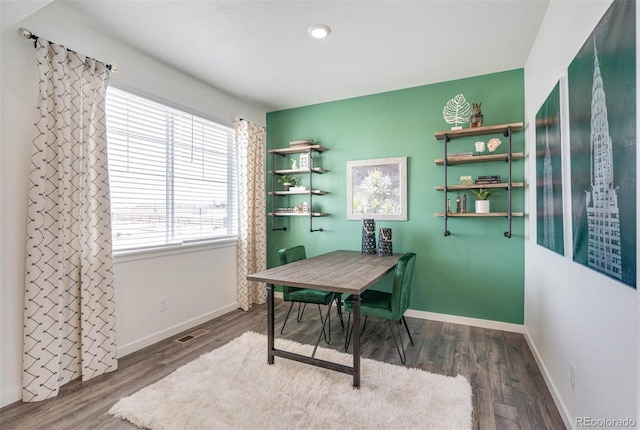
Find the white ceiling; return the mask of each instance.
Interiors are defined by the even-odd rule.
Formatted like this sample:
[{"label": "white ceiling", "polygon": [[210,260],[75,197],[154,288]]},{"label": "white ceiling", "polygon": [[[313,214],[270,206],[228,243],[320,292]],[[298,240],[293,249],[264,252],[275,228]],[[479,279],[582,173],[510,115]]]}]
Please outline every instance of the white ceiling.
[{"label": "white ceiling", "polygon": [[[386,1],[217,1],[78,1],[56,0],[72,8],[84,23],[210,85],[266,110],[271,111],[434,83],[523,67],[548,5],[548,0]],[[328,39],[316,40],[308,37],[307,28],[316,23],[328,24],[333,29]]]}]

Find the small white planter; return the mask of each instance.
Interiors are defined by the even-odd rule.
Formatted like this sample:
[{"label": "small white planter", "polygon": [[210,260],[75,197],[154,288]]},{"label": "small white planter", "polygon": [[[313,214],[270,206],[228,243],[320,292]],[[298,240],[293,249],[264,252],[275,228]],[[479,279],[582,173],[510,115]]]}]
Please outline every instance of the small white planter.
[{"label": "small white planter", "polygon": [[490,211],[490,201],[488,200],[476,200],[475,203],[475,212],[478,213],[489,213]]}]

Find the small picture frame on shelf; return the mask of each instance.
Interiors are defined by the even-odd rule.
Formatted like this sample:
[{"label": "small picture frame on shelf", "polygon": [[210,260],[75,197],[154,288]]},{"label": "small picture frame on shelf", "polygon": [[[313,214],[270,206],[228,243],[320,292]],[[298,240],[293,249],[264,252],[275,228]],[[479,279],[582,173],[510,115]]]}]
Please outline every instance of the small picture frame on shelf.
[{"label": "small picture frame on shelf", "polygon": [[310,166],[310,153],[306,153],[300,154],[299,167],[301,169],[309,170]]}]

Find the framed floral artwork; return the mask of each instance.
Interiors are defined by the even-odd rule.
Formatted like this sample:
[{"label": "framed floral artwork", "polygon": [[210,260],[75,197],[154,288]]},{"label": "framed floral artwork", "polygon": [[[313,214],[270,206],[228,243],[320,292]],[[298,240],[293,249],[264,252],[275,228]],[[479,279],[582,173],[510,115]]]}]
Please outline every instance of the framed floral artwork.
[{"label": "framed floral artwork", "polygon": [[407,157],[388,158],[352,161],[347,161],[347,219],[353,220],[370,219],[407,221]]}]

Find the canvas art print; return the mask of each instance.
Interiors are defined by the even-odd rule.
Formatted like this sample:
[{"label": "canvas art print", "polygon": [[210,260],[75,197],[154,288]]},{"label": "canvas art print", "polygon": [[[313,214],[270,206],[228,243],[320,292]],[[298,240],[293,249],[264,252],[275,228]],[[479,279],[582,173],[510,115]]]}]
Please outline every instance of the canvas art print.
[{"label": "canvas art print", "polygon": [[568,68],[569,98],[573,243],[573,257],[575,261],[632,287],[636,288],[636,114],[636,14],[634,1],[615,0]]},{"label": "canvas art print", "polygon": [[562,189],[561,140],[560,115],[560,93],[558,82],[536,115],[536,159],[537,221],[537,243],[559,254],[564,255]]},{"label": "canvas art print", "polygon": [[406,175],[407,157],[402,157],[352,161],[347,161],[347,219],[407,220],[407,204]]}]

